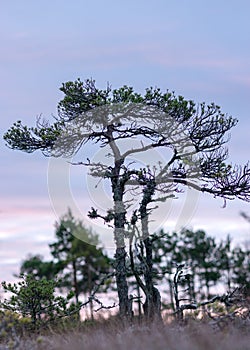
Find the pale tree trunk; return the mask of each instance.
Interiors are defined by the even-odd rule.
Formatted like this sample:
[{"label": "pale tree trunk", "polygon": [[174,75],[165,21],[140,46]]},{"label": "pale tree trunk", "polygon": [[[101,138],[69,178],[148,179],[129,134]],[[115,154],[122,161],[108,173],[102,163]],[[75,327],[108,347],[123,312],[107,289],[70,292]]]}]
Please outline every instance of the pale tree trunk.
[{"label": "pale tree trunk", "polygon": [[[126,263],[125,235],[126,211],[123,201],[124,191],[125,182],[120,175],[120,171],[124,160],[119,158],[120,154],[118,154],[115,163],[112,173],[112,177],[111,179],[113,196],[114,206],[114,238],[116,246],[115,258],[116,280],[119,302],[119,311],[121,318],[126,319],[132,319],[132,312],[128,294],[127,274]],[[114,145],[113,146],[116,152],[118,152]]]},{"label": "pale tree trunk", "polygon": [[138,303],[138,311],[139,321],[141,321],[142,317],[142,312],[141,297],[141,293],[139,284],[137,282],[137,287]]},{"label": "pale tree trunk", "polygon": [[[126,265],[126,254],[124,237],[125,219],[126,212],[122,201],[115,201],[115,213],[114,224],[115,228],[114,229],[114,237],[116,245],[115,260],[116,276],[116,280],[119,302],[119,308],[121,318],[132,317],[130,313],[130,306],[128,294],[127,274]],[[116,200],[118,197],[122,198],[123,193],[118,188],[116,192]]]}]

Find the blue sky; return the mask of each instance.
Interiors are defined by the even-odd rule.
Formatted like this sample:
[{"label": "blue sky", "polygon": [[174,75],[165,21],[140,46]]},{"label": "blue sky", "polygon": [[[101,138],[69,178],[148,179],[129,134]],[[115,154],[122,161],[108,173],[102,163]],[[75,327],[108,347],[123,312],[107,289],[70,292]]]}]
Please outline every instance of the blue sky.
[{"label": "blue sky", "polygon": [[[2,134],[18,119],[29,125],[34,125],[36,116],[41,115],[49,119],[56,111],[57,104],[62,96],[59,89],[62,83],[69,80],[95,78],[99,87],[105,87],[108,80],[114,88],[126,84],[141,92],[148,86],[157,86],[175,91],[189,99],[197,101],[216,102],[226,112],[238,118],[240,123],[232,130],[229,146],[232,161],[243,164],[249,160],[250,139],[249,134],[250,86],[250,1],[212,0],[208,1],[184,0],[178,2],[165,0],[148,1],[143,0],[120,2],[112,0],[91,2],[82,0],[64,1],[30,1],[3,1],[1,2],[0,23],[0,95],[1,139],[0,143],[1,161],[1,172],[0,193],[1,197],[0,218],[1,222],[0,237],[0,262],[2,273],[1,279],[11,280],[20,260],[25,258],[28,252],[47,254],[47,242],[53,241],[53,225],[57,217],[49,198],[47,176],[49,160],[38,153],[32,155],[10,150],[4,144]],[[220,200],[201,196],[189,224],[196,228],[205,228],[208,233],[220,237],[230,233],[234,239],[248,239],[250,228],[239,216],[239,211],[244,210],[249,213],[249,204],[238,201],[230,202],[225,209],[221,208],[223,204]],[[91,200],[84,195],[83,181],[78,170],[73,170],[72,191],[79,202],[83,218],[91,204]]]}]

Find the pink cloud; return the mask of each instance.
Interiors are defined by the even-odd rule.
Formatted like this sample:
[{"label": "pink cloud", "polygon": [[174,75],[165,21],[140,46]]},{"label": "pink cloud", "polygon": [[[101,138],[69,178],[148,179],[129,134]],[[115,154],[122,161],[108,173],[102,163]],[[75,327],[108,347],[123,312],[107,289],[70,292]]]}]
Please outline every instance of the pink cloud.
[{"label": "pink cloud", "polygon": [[250,73],[247,73],[243,74],[233,75],[231,78],[231,80],[244,86],[248,88],[250,88]]},{"label": "pink cloud", "polygon": [[206,51],[202,50],[201,51],[194,48],[189,48],[181,46],[182,47],[172,47],[171,50],[168,50],[164,47],[156,47],[149,52],[149,57],[151,61],[161,65],[165,67],[172,67],[195,68],[199,67],[209,69],[211,68],[216,69],[225,69],[229,70],[244,66],[249,66],[249,61],[247,58],[234,56],[230,56],[225,52],[222,51],[216,54],[210,50]]}]

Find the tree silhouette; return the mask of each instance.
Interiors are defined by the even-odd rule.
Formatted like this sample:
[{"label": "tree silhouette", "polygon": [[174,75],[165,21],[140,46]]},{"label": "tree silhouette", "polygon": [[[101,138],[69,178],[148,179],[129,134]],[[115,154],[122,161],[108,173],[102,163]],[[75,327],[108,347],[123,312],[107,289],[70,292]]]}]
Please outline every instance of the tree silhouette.
[{"label": "tree silhouette", "polygon": [[[250,171],[248,165],[243,166],[226,164],[228,153],[224,146],[229,140],[228,131],[238,123],[236,119],[223,113],[218,105],[196,104],[168,91],[162,92],[157,88],[148,88],[144,95],[134,92],[133,88],[125,86],[112,90],[109,84],[105,90],[98,89],[93,80],[82,81],[79,79],[74,82],[68,82],[62,85],[61,90],[65,95],[58,105],[58,116],[54,123],[50,124],[46,121],[38,120],[36,127],[28,128],[19,121],[7,131],[4,137],[10,148],[30,152],[40,150],[47,156],[71,156],[79,152],[86,143],[93,143],[106,150],[106,157],[99,162],[91,161],[87,156],[85,161],[77,163],[89,167],[92,176],[108,180],[111,188],[113,204],[113,208],[109,208],[106,214],[101,214],[94,208],[88,213],[91,218],[101,218],[114,229],[116,279],[121,316],[132,317],[131,303],[128,294],[126,263],[126,238],[128,234],[125,226],[130,222],[129,209],[134,197],[141,199],[138,209],[140,218],[140,230],[147,251],[146,258],[148,271],[151,271],[151,249],[148,228],[148,217],[151,212],[150,203],[165,200],[188,188],[225,199],[223,200],[238,198],[249,201],[250,197]],[[153,150],[170,155],[163,163],[151,158],[148,164],[142,167],[130,158],[139,154],[146,153]],[[149,276],[144,277],[149,290],[153,291]],[[145,195],[145,190],[151,186],[151,194]],[[130,192],[130,203],[126,197]],[[155,299],[152,294],[150,298]]]}]

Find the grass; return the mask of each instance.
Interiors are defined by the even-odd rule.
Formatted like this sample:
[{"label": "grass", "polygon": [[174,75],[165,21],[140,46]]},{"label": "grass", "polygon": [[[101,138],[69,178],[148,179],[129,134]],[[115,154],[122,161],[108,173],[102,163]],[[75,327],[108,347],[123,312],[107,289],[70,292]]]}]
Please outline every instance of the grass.
[{"label": "grass", "polygon": [[106,320],[101,320],[93,322],[84,322],[80,324],[72,323],[61,324],[39,332],[39,333],[26,334],[19,338],[15,337],[11,340],[0,346],[1,350],[9,349],[40,350],[44,349],[49,350],[113,350],[196,350],[250,350],[250,318],[235,318],[224,323],[220,323],[212,321],[190,320],[184,325],[180,325],[174,322],[162,325],[152,324],[148,325],[144,323],[125,326],[121,324],[117,318],[113,317]]}]

